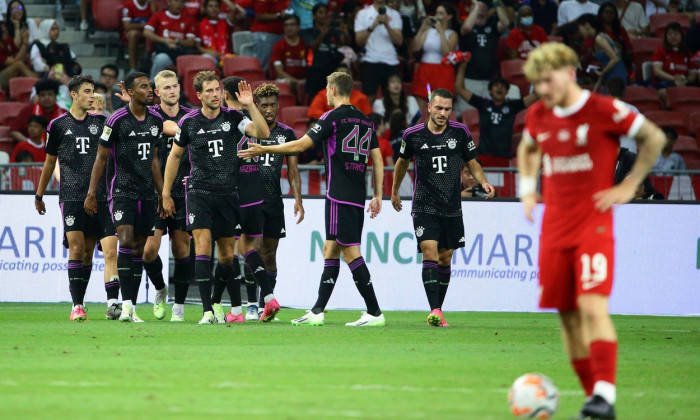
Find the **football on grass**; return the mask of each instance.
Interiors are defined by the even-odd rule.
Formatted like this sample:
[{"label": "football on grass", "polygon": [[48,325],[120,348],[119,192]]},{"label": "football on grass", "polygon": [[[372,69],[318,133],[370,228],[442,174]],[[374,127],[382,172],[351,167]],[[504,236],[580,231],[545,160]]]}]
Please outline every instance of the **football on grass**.
[{"label": "football on grass", "polygon": [[511,388],[508,395],[508,400],[511,412],[517,417],[522,418],[529,418],[544,419],[552,417],[557,410],[559,398],[559,392],[551,379],[544,375],[537,373],[528,373],[517,378]]}]

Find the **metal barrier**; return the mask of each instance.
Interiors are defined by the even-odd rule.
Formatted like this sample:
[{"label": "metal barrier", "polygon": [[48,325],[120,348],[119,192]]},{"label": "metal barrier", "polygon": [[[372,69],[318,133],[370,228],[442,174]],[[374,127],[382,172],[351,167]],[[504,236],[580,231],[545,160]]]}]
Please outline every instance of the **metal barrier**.
[{"label": "metal barrier", "polygon": [[[700,200],[700,170],[687,170],[683,171],[667,171],[651,174],[650,179],[653,187],[667,199],[672,200],[691,201]],[[17,163],[0,165],[0,193],[4,192],[35,191],[39,182],[43,165],[36,163]],[[484,169],[488,182],[496,188],[496,196],[502,198],[517,198],[517,168],[504,168],[488,167]],[[326,186],[326,177],[324,165],[299,165],[302,182],[302,194],[306,196],[320,196],[325,194]],[[403,182],[400,191],[401,197],[411,197],[412,191],[413,170],[409,168],[409,172]],[[385,169],[383,191],[385,197],[390,195],[393,178],[393,168],[389,167]],[[285,166],[282,172],[282,193],[291,196],[291,189],[287,180],[287,171]],[[373,194],[371,168],[368,168],[367,176],[368,196]],[[58,183],[52,176],[47,192],[58,192]]]}]

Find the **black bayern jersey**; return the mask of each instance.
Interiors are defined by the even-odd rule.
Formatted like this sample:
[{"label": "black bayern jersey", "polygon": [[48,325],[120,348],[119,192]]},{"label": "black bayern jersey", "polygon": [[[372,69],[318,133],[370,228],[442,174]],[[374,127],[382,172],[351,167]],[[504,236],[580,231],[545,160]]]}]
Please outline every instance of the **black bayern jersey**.
[{"label": "black bayern jersey", "polygon": [[[264,188],[264,198],[265,202],[274,203],[281,202],[282,198],[282,194],[280,181],[284,155],[278,154],[264,154],[259,157],[258,164]],[[272,145],[280,145],[297,139],[294,130],[290,127],[277,121],[275,126],[270,131],[270,138],[258,140],[263,146]]]},{"label": "black bayern jersey", "polygon": [[400,152],[400,157],[408,160],[415,155],[415,180],[412,212],[429,214],[450,217],[461,216],[460,176],[463,162],[467,162],[477,157],[476,147],[466,125],[452,121],[448,121],[448,125],[441,134],[433,134],[427,127],[427,122],[417,125],[405,130]]},{"label": "black bayern jersey", "polygon": [[107,172],[108,178],[108,198],[122,197],[134,200],[146,200],[153,199],[154,184],[151,169],[155,148],[159,147],[162,140],[163,119],[157,112],[149,108],[143,120],[139,120],[129,111],[131,107],[127,106],[116,111],[107,121],[104,127],[100,142],[103,146],[111,149]]},{"label": "black bayern jersey", "polygon": [[[264,199],[264,188],[262,182],[261,168],[257,166],[262,157],[256,155],[254,158],[248,159],[237,158],[237,188],[239,205],[245,207],[262,203]],[[248,142],[256,143],[258,139],[248,137],[244,134],[237,139],[237,151],[248,149]],[[245,110],[241,111],[245,117],[250,119],[249,113]]]},{"label": "black bayern jersey", "polygon": [[[171,192],[171,197],[176,198],[185,198],[185,190],[182,182],[183,178],[189,175],[190,171],[189,159],[181,159],[174,183],[173,184]],[[174,137],[163,134],[163,139],[161,147],[159,147],[157,156],[159,160],[161,168],[161,173],[164,177],[165,168],[168,157],[172,149],[172,145]],[[172,117],[165,113],[165,111],[158,105],[151,107],[163,117],[164,121],[169,120],[178,123],[182,117],[193,111],[193,109],[181,106],[179,106],[179,110],[176,116]]]},{"label": "black bayern jersey", "polygon": [[206,117],[198,110],[189,113],[180,120],[177,133],[173,141],[180,147],[186,147],[191,169],[185,190],[207,194],[234,194],[236,183],[237,144],[250,120],[244,117],[242,113],[234,109],[222,108],[220,112],[213,120]]},{"label": "black bayern jersey", "polygon": [[360,111],[351,105],[342,105],[322,115],[307,133],[317,146],[322,142],[327,173],[327,196],[330,200],[343,204],[364,207],[366,195],[366,178],[365,173],[371,149],[378,148],[378,141],[376,136],[374,124]]},{"label": "black bayern jersey", "polygon": [[[85,118],[81,120],[76,119],[72,114],[67,113],[49,122],[47,133],[46,153],[58,157],[60,172],[59,202],[72,201],[84,201],[89,187],[91,171],[95,161],[101,132],[106,118],[102,115],[92,114],[87,114]],[[104,178],[98,185],[97,198],[101,201],[105,200]]]}]

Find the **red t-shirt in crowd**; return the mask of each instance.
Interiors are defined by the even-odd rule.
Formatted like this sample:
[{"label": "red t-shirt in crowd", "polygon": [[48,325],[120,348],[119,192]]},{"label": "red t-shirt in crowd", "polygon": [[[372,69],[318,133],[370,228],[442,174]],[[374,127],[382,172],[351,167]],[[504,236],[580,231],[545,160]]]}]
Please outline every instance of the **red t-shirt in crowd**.
[{"label": "red t-shirt in crowd", "polygon": [[[262,14],[270,14],[283,13],[289,6],[289,0],[256,0],[253,9],[256,16]],[[253,19],[250,30],[252,32],[265,32],[279,34],[283,34],[284,28],[283,21],[281,20],[268,21],[262,22],[257,19]]]},{"label": "red t-shirt in crowd", "polygon": [[652,64],[662,64],[663,71],[672,75],[687,75],[689,71],[697,71],[697,67],[690,62],[690,54],[684,54],[674,50],[668,51],[661,46],[657,48],[652,57]]},{"label": "red t-shirt in crowd", "polygon": [[189,20],[185,19],[183,15],[174,15],[167,10],[163,11],[157,12],[150,18],[145,27],[145,29],[150,29],[157,35],[166,38],[176,40],[183,40],[186,38],[195,38],[195,31]]},{"label": "red t-shirt in crowd", "polygon": [[215,21],[211,21],[210,19],[202,19],[199,24],[197,38],[201,43],[202,47],[215,50],[221,54],[228,54],[233,52],[232,45],[232,34],[234,27],[227,19],[219,19]]},{"label": "red t-shirt in crowd", "polygon": [[273,47],[270,60],[272,70],[275,64],[281,64],[285,72],[298,79],[306,79],[306,65],[307,47],[300,37],[296,45],[291,45],[283,36]]},{"label": "red t-shirt in crowd", "polygon": [[0,68],[4,67],[6,60],[10,57],[12,57],[18,53],[18,49],[14,42],[13,38],[11,38],[6,32],[0,41]]},{"label": "red t-shirt in crowd", "polygon": [[28,151],[32,156],[34,162],[44,162],[46,159],[45,144],[42,140],[42,145],[36,145],[28,141],[24,141],[19,143],[14,147],[11,159],[12,164],[18,161],[16,159],[18,154],[22,151]]},{"label": "red t-shirt in crowd", "polygon": [[136,0],[127,0],[124,5],[122,12],[122,21],[125,21],[133,23],[147,23],[152,15],[150,4],[148,0],[144,6],[137,4]]},{"label": "red t-shirt in crowd", "polygon": [[528,37],[532,42],[531,44],[518,27],[511,30],[505,42],[506,47],[517,51],[519,59],[526,60],[530,52],[540,45],[547,42],[548,39],[545,30],[540,26],[533,24],[531,27],[531,31]]},{"label": "red t-shirt in crowd", "polygon": [[17,131],[23,134],[24,136],[28,136],[28,120],[31,115],[39,115],[43,117],[49,122],[58,117],[66,113],[67,112],[55,104],[50,112],[45,112],[41,106],[38,104],[27,104],[20,112],[15,119],[13,119],[10,125],[10,131]]},{"label": "red t-shirt in crowd", "polygon": [[186,20],[194,22],[198,21],[201,8],[202,8],[202,0],[187,0],[181,13]]}]

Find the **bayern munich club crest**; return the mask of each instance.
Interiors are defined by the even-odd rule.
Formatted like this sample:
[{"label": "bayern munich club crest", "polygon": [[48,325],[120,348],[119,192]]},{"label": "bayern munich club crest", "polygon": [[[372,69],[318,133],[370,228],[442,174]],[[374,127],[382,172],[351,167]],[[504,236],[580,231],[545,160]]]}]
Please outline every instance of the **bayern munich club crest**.
[{"label": "bayern munich club crest", "polygon": [[422,226],[418,226],[420,227],[417,227],[415,232],[416,236],[417,237],[419,238],[423,235],[424,231],[424,227]]},{"label": "bayern munich club crest", "polygon": [[123,212],[119,210],[114,212],[114,219],[115,221],[119,221],[121,220],[123,216]]},{"label": "bayern munich club crest", "polygon": [[96,125],[92,124],[89,126],[89,130],[92,135],[96,135],[98,133],[99,129],[100,128]]},{"label": "bayern munich club crest", "polygon": [[448,140],[447,144],[450,150],[451,149],[455,149],[457,144],[456,140],[452,138]]},{"label": "bayern munich club crest", "polygon": [[280,145],[284,144],[285,142],[285,137],[282,135],[278,135],[276,138],[277,143]]},{"label": "bayern munich club crest", "polygon": [[68,216],[64,218],[66,219],[65,220],[66,226],[73,226],[75,220],[74,216]]},{"label": "bayern munich club crest", "polygon": [[151,126],[150,128],[150,132],[152,136],[157,136],[158,134],[158,127],[156,126]]},{"label": "bayern munich club crest", "polygon": [[231,125],[228,121],[223,123],[221,127],[224,132],[226,132],[230,131],[231,127]]}]

